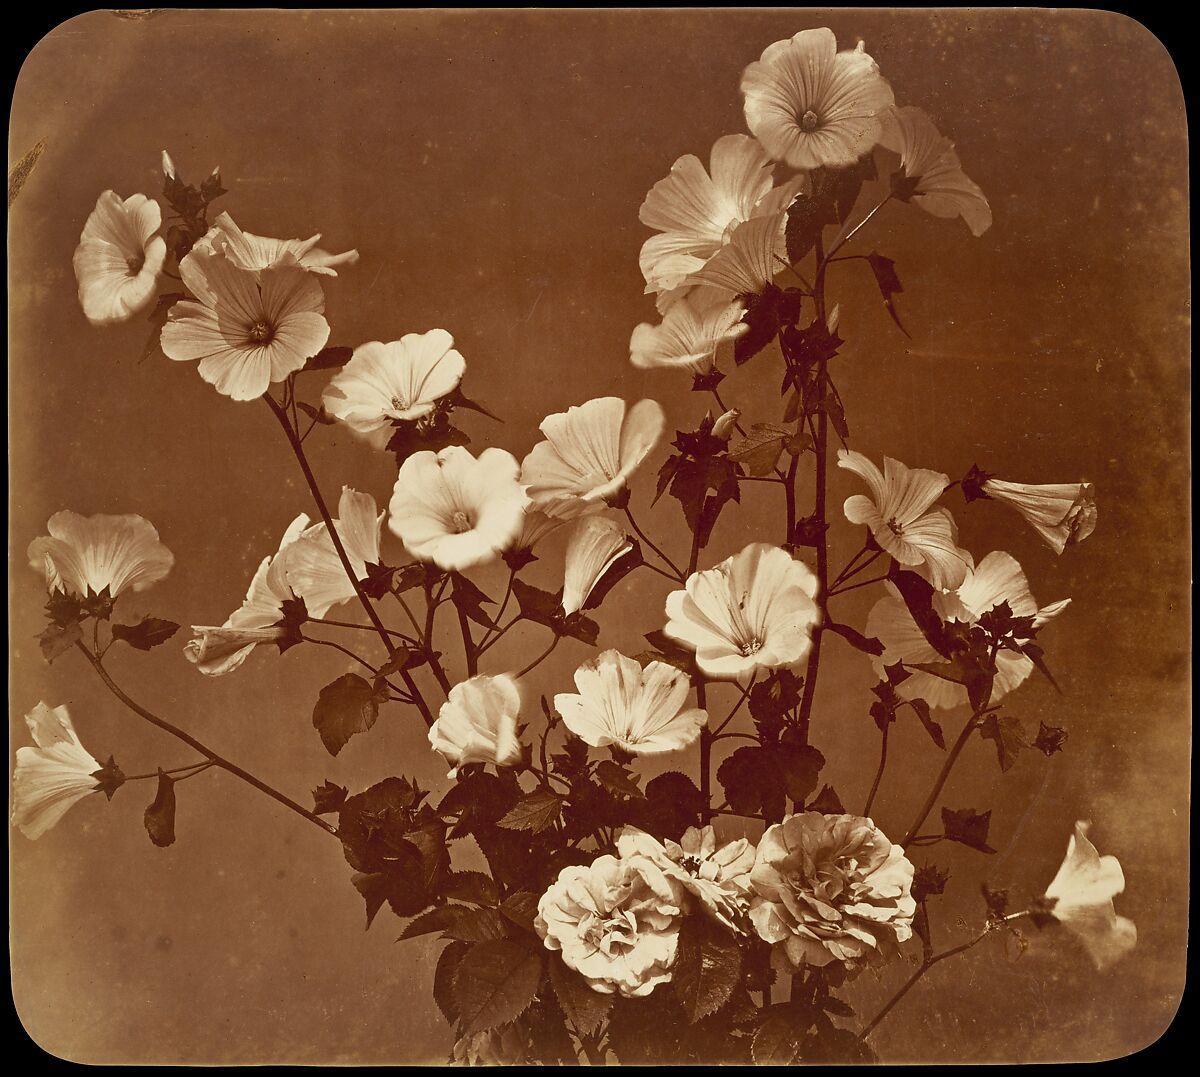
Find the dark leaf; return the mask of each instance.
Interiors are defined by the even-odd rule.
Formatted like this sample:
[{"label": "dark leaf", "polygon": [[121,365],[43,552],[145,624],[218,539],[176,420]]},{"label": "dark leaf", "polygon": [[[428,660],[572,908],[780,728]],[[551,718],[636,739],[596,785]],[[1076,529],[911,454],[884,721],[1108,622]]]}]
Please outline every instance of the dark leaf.
[{"label": "dark leaf", "polygon": [[389,777],[365,791],[347,798],[341,806],[338,816],[338,836],[342,842],[347,861],[358,871],[370,873],[397,866],[417,876],[422,872],[422,851],[408,836],[422,826],[416,819],[417,806],[425,795],[415,784],[399,777]]},{"label": "dark leaf", "polygon": [[459,1014],[460,1034],[470,1035],[505,1024],[519,1017],[533,1001],[542,980],[543,960],[541,954],[532,951],[520,942],[503,939],[473,944],[463,957],[455,974],[453,992]]},{"label": "dark leaf", "polygon": [[409,670],[420,666],[429,660],[429,653],[402,645],[397,645],[392,653],[379,669],[377,673],[377,678],[385,678],[393,674]]},{"label": "dark leaf", "polygon": [[1062,750],[1064,744],[1068,734],[1065,728],[1049,726],[1043,722],[1039,722],[1039,730],[1031,746],[1049,756]]},{"label": "dark leaf", "polygon": [[626,806],[630,822],[656,837],[677,840],[688,827],[700,825],[702,815],[706,808],[703,796],[690,778],[679,772],[668,772],[653,779],[646,784],[644,800],[628,802]]},{"label": "dark leaf", "polygon": [[440,954],[435,970],[433,982],[433,994],[435,1001],[446,1020],[452,1025],[458,1020],[459,1010],[453,987],[458,967],[469,948],[465,943],[451,942]]},{"label": "dark leaf", "polygon": [[385,901],[396,915],[404,917],[415,916],[429,905],[428,895],[419,878],[420,866],[419,858],[412,857],[404,870],[393,865],[382,871],[366,873],[355,873],[352,877],[352,882],[365,901],[368,928]]},{"label": "dark leaf", "polygon": [[338,812],[342,806],[348,794],[348,789],[326,780],[323,784],[312,791],[314,802],[314,813],[319,815]]},{"label": "dark leaf", "polygon": [[89,776],[97,780],[96,790],[105,792],[106,798],[110,801],[118,788],[125,783],[126,778],[123,772],[111,754],[107,761],[96,771],[91,772]]},{"label": "dark leaf", "polygon": [[746,310],[741,321],[749,328],[734,341],[734,363],[739,366],[747,362],[771,343],[775,338],[781,326],[795,321],[800,311],[800,295],[798,291],[785,292],[772,284],[767,284],[762,293],[746,298]]},{"label": "dark leaf", "polygon": [[696,373],[693,378],[692,391],[708,393],[716,389],[726,375],[715,367],[711,371],[704,373]]},{"label": "dark leaf", "polygon": [[641,799],[645,799],[645,794],[641,791],[632,775],[622,767],[612,760],[603,760],[596,765],[595,776],[604,787],[617,795]]},{"label": "dark leaf", "polygon": [[175,840],[175,819],[176,801],[174,787],[176,780],[159,768],[157,790],[154,800],[144,813],[144,824],[153,844],[160,847],[170,846]]},{"label": "dark leaf", "polygon": [[474,584],[464,576],[458,573],[451,573],[451,599],[455,606],[470,620],[486,628],[498,628],[497,624],[482,608],[484,604],[496,604]]},{"label": "dark leaf", "polygon": [[960,481],[959,485],[967,503],[981,499],[990,499],[988,494],[983,489],[983,485],[994,476],[990,473],[983,471],[976,464],[972,464],[971,468]]},{"label": "dark leaf", "polygon": [[929,705],[924,699],[916,698],[908,701],[910,707],[918,717],[926,731],[937,746],[943,750],[946,748],[943,730],[938,722],[932,718]]},{"label": "dark leaf", "polygon": [[531,892],[522,890],[514,892],[504,899],[499,906],[501,914],[517,926],[529,932],[534,932],[534,920],[537,912],[539,897]]},{"label": "dark leaf", "polygon": [[753,814],[761,811],[769,817],[781,816],[786,790],[786,780],[783,768],[780,749],[748,746],[738,749],[721,763],[716,775],[723,788],[730,808],[741,814]]},{"label": "dark leaf", "polygon": [[50,593],[45,609],[49,620],[54,624],[60,627],[65,627],[71,623],[83,620],[86,615],[78,598],[64,591],[56,590]]},{"label": "dark leaf", "polygon": [[919,904],[931,897],[943,894],[949,877],[949,872],[943,870],[932,864],[926,864],[916,869],[911,889],[911,894],[914,900]]},{"label": "dark leaf", "polygon": [[903,662],[898,662],[884,665],[885,676],[888,683],[894,687],[898,685],[911,676],[910,672],[904,667]]},{"label": "dark leaf", "polygon": [[751,1048],[753,1061],[757,1065],[789,1065],[795,1060],[799,1052],[805,1030],[798,1025],[792,1015],[784,1013],[771,1013],[754,1034]]},{"label": "dark leaf", "polygon": [[828,814],[845,814],[845,809],[837,794],[831,786],[825,784],[814,800],[807,805],[807,810]]},{"label": "dark leaf", "polygon": [[322,688],[313,712],[313,724],[330,754],[336,756],[352,736],[370,729],[376,721],[381,697],[372,684],[356,674],[344,675]]},{"label": "dark leaf", "polygon": [[889,570],[889,579],[898,589],[911,616],[927,641],[941,656],[949,658],[949,641],[945,625],[933,607],[934,589],[923,577],[900,567],[898,562],[893,561]]},{"label": "dark leaf", "polygon": [[944,835],[947,840],[958,842],[982,852],[991,854],[997,851],[987,844],[991,810],[981,814],[972,809],[956,809],[941,808]]},{"label": "dark leaf", "polygon": [[895,271],[894,260],[873,252],[867,258],[889,315],[901,331],[907,336],[910,336],[900,321],[894,302],[894,296],[903,292],[903,287]]},{"label": "dark leaf", "polygon": [[307,371],[335,369],[342,367],[349,361],[353,353],[353,349],[348,347],[329,346],[323,349],[307,360],[302,370]]},{"label": "dark leaf", "polygon": [[732,934],[709,917],[702,915],[684,917],[680,932],[677,955],[671,982],[672,988],[680,1001],[689,1021],[693,1023],[719,1010],[729,998],[741,978],[741,949]]},{"label": "dark leaf", "polygon": [[993,713],[986,716],[980,728],[981,738],[995,742],[999,766],[1002,772],[1008,771],[1014,763],[1022,748],[1029,746],[1023,725],[1020,718]]},{"label": "dark leaf", "polygon": [[1059,694],[1063,694],[1061,688],[1045,663],[1043,650],[1038,644],[1030,643],[1020,648],[1021,652],[1032,661],[1034,665],[1051,684]]},{"label": "dark leaf", "polygon": [[548,959],[549,977],[554,993],[565,1016],[577,1033],[586,1036],[595,1032],[612,1008],[613,996],[593,990],[580,974],[566,966],[557,954]]},{"label": "dark leaf", "polygon": [[785,239],[788,259],[791,264],[799,262],[814,248],[822,230],[828,225],[838,223],[838,210],[833,196],[827,185],[815,179],[812,192],[799,194],[788,209],[785,230]]},{"label": "dark leaf", "polygon": [[179,629],[180,625],[171,621],[152,617],[145,617],[135,625],[112,624],[112,635],[114,640],[118,639],[128,643],[136,649],[147,651],[169,640]]},{"label": "dark leaf", "polygon": [[323,405],[319,408],[302,401],[296,401],[296,407],[310,417],[313,421],[322,425],[334,425],[338,422],[337,418],[331,415],[324,409]]},{"label": "dark leaf", "polygon": [[1007,914],[1009,894],[1008,889],[995,889],[988,887],[985,882],[981,887],[981,891],[990,918],[996,920],[1003,918]]},{"label": "dark leaf", "polygon": [[494,881],[484,873],[474,871],[452,872],[443,883],[442,892],[446,897],[483,906],[494,906],[499,902],[500,892]]},{"label": "dark leaf", "polygon": [[466,397],[459,386],[457,386],[442,398],[444,406],[476,411],[498,422],[504,422],[501,419],[482,405]]},{"label": "dark leaf", "polygon": [[483,942],[506,938],[509,934],[509,930],[499,910],[495,908],[478,908],[464,911],[453,924],[445,929],[446,937],[468,942]]},{"label": "dark leaf", "polygon": [[562,797],[555,793],[543,790],[537,790],[522,797],[511,810],[498,821],[499,826],[515,830],[528,830],[537,833],[549,827],[558,820],[564,802]]},{"label": "dark leaf", "polygon": [[47,662],[51,662],[82,640],[81,625],[75,621],[66,625],[51,624],[37,636],[43,654]]},{"label": "dark leaf", "polygon": [[660,660],[686,672],[694,679],[700,675],[696,665],[694,651],[669,637],[660,629],[644,634],[645,638],[655,650],[649,654],[645,653],[638,656],[638,660],[644,665],[649,660]]},{"label": "dark leaf", "polygon": [[363,898],[366,906],[366,928],[370,928],[374,918],[386,899],[386,883],[382,873],[355,873],[351,880],[353,885]]},{"label": "dark leaf", "polygon": [[825,763],[824,755],[815,748],[808,745],[789,743],[785,733],[785,738],[776,749],[778,762],[783,778],[784,788],[789,798],[797,802],[804,802],[816,787],[820,772]]},{"label": "dark leaf", "polygon": [[849,166],[833,173],[829,180],[838,222],[845,222],[857,201],[859,194],[864,183],[877,177],[877,171],[873,155],[868,154]]},{"label": "dark leaf", "polygon": [[449,410],[438,408],[428,416],[414,421],[399,421],[395,423],[393,433],[385,449],[395,454],[397,463],[401,463],[415,452],[430,451],[437,452],[451,445],[468,445],[471,439],[464,433],[449,424]]},{"label": "dark leaf", "polygon": [[868,637],[849,626],[835,623],[826,623],[825,628],[836,633],[841,636],[857,649],[871,655],[878,656],[883,654],[884,646],[880,640],[874,637]]},{"label": "dark leaf", "polygon": [[398,941],[444,931],[453,928],[460,918],[470,911],[464,905],[445,905],[430,910],[412,919],[405,927],[399,937]]}]

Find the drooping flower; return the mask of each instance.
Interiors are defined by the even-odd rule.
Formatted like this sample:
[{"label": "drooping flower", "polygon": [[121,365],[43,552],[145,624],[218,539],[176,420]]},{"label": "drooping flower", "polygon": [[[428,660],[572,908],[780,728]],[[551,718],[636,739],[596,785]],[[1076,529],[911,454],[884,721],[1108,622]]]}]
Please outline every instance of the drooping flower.
[{"label": "drooping flower", "polygon": [[555,694],[554,703],[567,728],[586,743],[595,747],[615,746],[632,754],[655,754],[683,749],[695,741],[709,717],[704,709],[686,707],[691,682],[684,672],[664,662],[652,661],[644,668],[635,660],[611,649],[582,664],[573,675],[578,692]]},{"label": "drooping flower", "polygon": [[644,856],[621,857],[602,855],[587,866],[573,865],[564,868],[540,899],[534,925],[547,949],[561,951],[564,962],[583,976],[593,991],[636,998],[650,994],[658,984],[669,981],[677,950],[680,923],[687,893],[652,861]]},{"label": "drooping flower", "polygon": [[[244,603],[220,626],[192,626],[192,631],[199,635],[184,646],[185,655],[203,673],[211,676],[222,675],[237,669],[258,644],[277,642],[287,636],[288,631],[280,622],[284,619],[283,604],[297,597],[288,582],[288,555],[310,522],[308,515],[300,514],[288,527],[274,556],[264,558],[251,581]],[[317,617],[327,611],[309,610]]]},{"label": "drooping flower", "polygon": [[1085,483],[1029,485],[988,478],[980,488],[987,497],[1014,507],[1057,554],[1062,554],[1066,547],[1082,542],[1094,531],[1098,515],[1093,484]]},{"label": "drooping flower", "polygon": [[23,746],[17,749],[13,785],[13,822],[29,839],[37,839],[60,820],[75,803],[100,788],[96,773],[102,765],[83,748],[75,731],[66,706],[50,707],[42,701],[24,717],[36,747]]},{"label": "drooping flower", "polygon": [[745,837],[718,846],[713,826],[689,827],[678,842],[668,839],[663,842],[632,826],[626,826],[617,837],[616,845],[619,856],[623,858],[639,854],[655,862],[666,875],[680,883],[700,904],[707,913],[731,930],[742,931],[749,908],[751,892],[750,874],[755,862],[755,847]]},{"label": "drooping flower", "polygon": [[851,972],[886,959],[911,937],[916,904],[910,893],[915,870],[901,847],[889,841],[868,817],[803,812],[785,817],[782,822],[768,827],[760,840],[750,880],[754,895],[749,915],[759,936],[772,946],[772,965],[788,971],[840,962]]},{"label": "drooping flower", "polygon": [[906,106],[887,110],[882,116],[881,144],[900,155],[903,174],[908,182],[907,189],[899,188],[893,193],[939,218],[962,217],[974,236],[982,235],[992,224],[992,211],[981,189],[965,175],[953,143],[940,134],[928,116],[918,108]]},{"label": "drooping flower", "polygon": [[510,452],[494,447],[485,449],[477,460],[463,447],[450,446],[437,453],[422,451],[407,457],[400,469],[389,506],[388,528],[400,538],[414,558],[433,562],[444,570],[457,571],[491,560],[511,544],[522,526],[526,497],[518,480],[519,466]]},{"label": "drooping flower", "polygon": [[63,591],[81,598],[100,594],[107,588],[110,597],[115,598],[126,589],[141,591],[166,577],[174,563],[174,556],[159,539],[157,531],[147,520],[136,514],[115,515],[99,514],[88,517],[66,510],[54,514],[47,523],[49,535],[36,538],[29,545],[27,553],[31,567],[44,575],[50,591]]},{"label": "drooping flower", "polygon": [[153,298],[166,253],[165,240],[156,234],[161,224],[161,210],[158,203],[139,193],[123,200],[109,189],[101,194],[85,225],[73,257],[73,265],[79,288],[78,295],[83,311],[89,322],[100,325],[124,321],[149,305]]},{"label": "drooping flower", "polygon": [[1075,824],[1074,833],[1069,837],[1066,856],[1055,877],[1045,893],[1049,916],[1060,922],[1078,937],[1098,969],[1103,970],[1132,950],[1137,942],[1137,928],[1131,920],[1116,914],[1112,898],[1124,890],[1125,880],[1118,859],[1111,855],[1101,856],[1086,836],[1091,823],[1080,821]]},{"label": "drooping flower", "polygon": [[[305,530],[288,552],[286,564],[287,581],[294,593],[303,598],[310,614],[321,618],[333,605],[354,599],[357,593],[332,542],[325,524],[321,522]],[[380,535],[384,513],[378,513],[374,497],[343,486],[335,525],[357,579],[361,582],[367,579],[367,565],[380,563]]]},{"label": "drooping flower", "polygon": [[[1010,554],[998,551],[988,554],[966,577],[957,591],[933,595],[933,608],[944,621],[976,622],[981,615],[1006,601],[1015,617],[1034,616],[1034,627],[1040,627],[1059,615],[1069,605],[1069,598],[1038,609],[1021,566]],[[889,596],[879,600],[868,614],[866,633],[884,643],[884,653],[872,660],[878,674],[883,675],[885,665],[901,661],[907,665],[946,661],[927,641],[898,592],[888,583]],[[895,688],[904,699],[922,698],[933,707],[948,708],[968,702],[967,688],[921,670],[910,670],[910,675]],[[996,656],[996,671],[990,703],[994,706],[1002,697],[1023,683],[1034,669],[1033,662],[1023,654],[1002,648]]]},{"label": "drooping flower", "polygon": [[866,154],[881,137],[880,113],[894,103],[893,91],[860,41],[856,49],[838,52],[835,35],[827,28],[806,30],[766,47],[760,58],[745,69],[741,83],[747,125],[774,159],[807,171],[819,167],[844,168]]},{"label": "drooping flower", "polygon": [[620,524],[606,517],[593,515],[582,518],[576,525],[568,542],[565,557],[564,586],[562,601],[563,612],[568,616],[582,609],[596,584],[617,561],[632,549],[632,544]]},{"label": "drooping flower", "polygon": [[405,334],[400,340],[386,343],[374,341],[360,345],[347,363],[331,380],[323,395],[325,410],[380,448],[385,447],[395,421],[413,421],[428,415],[438,401],[457,387],[465,371],[465,359],[453,346],[453,337],[444,329],[434,329],[424,333]]},{"label": "drooping flower", "polygon": [[533,504],[551,515],[578,514],[585,504],[601,502],[616,495],[657,443],[666,422],[662,407],[654,400],[644,399],[627,409],[624,399],[604,396],[546,417],[539,426],[548,439],[536,444],[523,462],[521,472]]},{"label": "drooping flower", "polygon": [[701,374],[710,372],[716,366],[718,351],[725,345],[730,344],[750,328],[741,321],[746,307],[739,301],[730,302],[727,294],[722,290],[700,287],[670,305],[659,325],[643,323],[634,328],[630,341],[630,361],[637,368],[677,368]]},{"label": "drooping flower", "polygon": [[885,456],[883,474],[874,463],[858,452],[841,449],[838,453],[838,466],[858,474],[868,485],[872,495],[853,495],[843,504],[846,517],[851,523],[867,525],[877,543],[899,563],[924,569],[932,586],[940,590],[959,587],[973,563],[971,555],[957,546],[955,521],[947,509],[931,507],[950,482],[947,475],[925,469],[913,469]]},{"label": "drooping flower", "polygon": [[781,211],[757,217],[736,226],[727,243],[700,268],[687,278],[688,284],[707,285],[728,300],[762,292],[787,262],[784,234],[785,213]]},{"label": "drooping flower", "polygon": [[317,234],[306,240],[293,239],[285,240],[259,236],[243,231],[226,211],[215,219],[213,227],[196,244],[197,249],[222,255],[239,268],[254,271],[283,266],[295,266],[320,275],[337,276],[336,267],[356,263],[359,257],[357,249],[334,255],[315,246],[322,236]]},{"label": "drooping flower", "polygon": [[672,592],[666,599],[667,624],[664,630],[668,636],[695,650],[698,667],[710,678],[730,680],[759,669],[772,669],[791,666],[805,658],[811,646],[811,632],[821,618],[815,599],[818,584],[815,574],[802,562],[794,560],[784,549],[756,542],[712,568],[694,573],[687,581],[684,590]]},{"label": "drooping flower", "polygon": [[319,284],[304,270],[293,264],[255,271],[242,268],[222,255],[193,249],[180,264],[183,281],[197,298],[173,304],[159,339],[164,354],[177,361],[199,361],[199,374],[222,394],[237,400],[252,400],[262,395],[270,385],[302,367],[307,359],[322,350],[329,336],[329,326],[323,316],[324,298]]},{"label": "drooping flower", "polygon": [[430,743],[451,767],[449,777],[455,777],[458,767],[472,763],[485,763],[500,766],[513,766],[522,760],[522,748],[516,732],[521,704],[520,690],[514,678],[505,674],[496,676],[478,675],[456,685],[451,690],[428,734]]}]

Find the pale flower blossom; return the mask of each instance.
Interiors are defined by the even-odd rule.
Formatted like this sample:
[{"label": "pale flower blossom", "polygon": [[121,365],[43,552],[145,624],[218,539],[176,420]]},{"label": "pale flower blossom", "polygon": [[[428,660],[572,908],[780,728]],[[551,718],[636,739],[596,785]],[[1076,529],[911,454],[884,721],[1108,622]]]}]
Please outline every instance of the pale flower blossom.
[{"label": "pale flower blossom", "polygon": [[357,249],[334,255],[315,246],[322,236],[317,234],[306,240],[293,239],[285,240],[259,236],[243,231],[225,211],[215,219],[213,227],[196,243],[196,249],[223,255],[232,263],[242,269],[254,271],[285,266],[294,266],[319,275],[338,276],[335,267],[357,263],[359,257]]},{"label": "pale flower blossom", "polygon": [[495,676],[478,675],[456,685],[451,690],[428,734],[431,747],[442,755],[451,768],[449,776],[454,777],[459,767],[474,763],[513,766],[520,762],[523,754],[517,731],[521,700],[519,687],[512,676],[504,674]]},{"label": "pale flower blossom", "polygon": [[759,60],[747,66],[741,80],[747,126],[773,158],[801,170],[848,167],[871,150],[881,135],[880,113],[894,103],[893,91],[860,41],[856,49],[838,52],[835,36],[828,28],[806,30],[766,47]]},{"label": "pale flower blossom", "polygon": [[756,542],[712,568],[690,575],[683,590],[672,592],[666,599],[666,635],[695,650],[697,666],[712,679],[732,680],[759,670],[793,666],[805,658],[811,646],[812,631],[821,619],[815,600],[818,583],[813,571],[779,547]]},{"label": "pale flower blossom", "polygon": [[407,333],[398,341],[386,342],[372,341],[356,347],[350,360],[331,380],[323,395],[324,409],[379,448],[385,447],[396,422],[418,420],[433,411],[437,401],[455,389],[462,379],[466,365],[463,356],[455,349],[452,336],[444,329],[434,329],[424,333]]},{"label": "pale flower blossom", "polygon": [[1093,484],[1085,483],[1031,485],[988,478],[981,486],[982,492],[989,498],[1009,505],[1018,511],[1057,554],[1087,538],[1095,528],[1098,515]]},{"label": "pale flower blossom", "polygon": [[657,985],[670,980],[678,946],[679,929],[687,893],[651,860],[641,855],[619,858],[603,854],[587,866],[573,865],[564,868],[539,900],[534,926],[547,949],[560,951],[565,964],[583,976],[593,991],[636,998],[650,994]]},{"label": "pale flower blossom", "polygon": [[625,826],[616,839],[617,854],[623,858],[640,854],[654,861],[666,875],[680,883],[699,903],[708,914],[731,930],[742,931],[751,896],[750,874],[755,862],[755,846],[743,837],[718,846],[713,826],[709,825],[702,828],[689,827],[678,842],[668,839],[662,842],[632,826]]},{"label": "pale flower blossom", "polygon": [[526,498],[518,477],[520,469],[514,457],[504,449],[486,448],[477,459],[461,446],[450,446],[437,453],[422,450],[408,457],[401,466],[389,506],[388,528],[401,539],[412,555],[448,571],[459,571],[493,559],[512,544],[522,526]]},{"label": "pale flower blossom", "polygon": [[706,711],[686,706],[691,685],[688,676],[677,668],[662,661],[652,661],[644,668],[635,660],[610,649],[581,665],[573,676],[578,693],[561,693],[554,696],[555,708],[570,731],[593,747],[613,746],[635,755],[656,754],[683,749],[695,741],[708,719]]},{"label": "pale flower blossom", "polygon": [[925,469],[912,469],[886,456],[882,474],[874,463],[858,452],[841,449],[838,453],[838,466],[859,475],[868,485],[871,495],[852,495],[844,504],[845,517],[852,523],[868,526],[876,542],[900,564],[921,569],[937,590],[957,588],[973,565],[971,555],[957,546],[954,520],[947,509],[931,507],[950,483],[947,475]]},{"label": "pale flower blossom", "polygon": [[721,290],[701,287],[678,299],[668,307],[660,324],[642,323],[634,328],[630,341],[630,360],[634,367],[683,369],[700,374],[709,373],[716,367],[718,352],[724,346],[730,344],[750,328],[741,321],[746,309],[740,301],[730,302],[728,295]]},{"label": "pale flower blossom", "polygon": [[562,610],[568,616],[584,608],[593,589],[611,567],[632,549],[632,544],[621,526],[613,520],[600,516],[586,516],[576,524],[566,548]]},{"label": "pale flower blossom", "polygon": [[166,253],[165,240],[156,234],[161,224],[161,210],[158,203],[139,193],[123,200],[109,189],[101,194],[85,225],[73,257],[73,265],[79,288],[78,299],[89,322],[100,325],[124,321],[149,305],[153,298]]},{"label": "pale flower blossom", "polygon": [[666,423],[662,407],[655,400],[643,399],[628,409],[624,399],[604,396],[546,417],[539,426],[547,439],[535,445],[522,464],[522,480],[529,484],[528,493],[534,505],[551,515],[576,515],[588,504],[597,504],[615,496],[656,445]]},{"label": "pale flower blossom", "polygon": [[179,264],[183,280],[196,299],[174,303],[159,340],[164,354],[177,361],[199,361],[199,374],[222,394],[240,401],[255,399],[267,391],[269,385],[304,367],[305,361],[326,346],[330,327],[322,315],[325,298],[317,281],[297,265],[283,265],[256,271],[242,268],[224,256],[195,249]]},{"label": "pale flower blossom", "polygon": [[928,116],[918,108],[906,106],[884,112],[880,144],[900,155],[903,174],[910,183],[911,194],[900,193],[901,197],[938,218],[962,217],[974,236],[982,235],[992,224],[992,211],[981,189],[965,175],[952,142],[940,134]]},{"label": "pale flower blossom", "polygon": [[[1034,627],[1040,627],[1059,615],[1070,602],[1068,598],[1039,609],[1020,565],[1011,555],[998,551],[989,554],[969,573],[957,591],[933,595],[933,610],[945,621],[952,620],[972,624],[994,606],[1006,601],[1015,617],[1034,616]],[[885,665],[901,661],[907,664],[940,664],[946,661],[926,639],[909,612],[901,595],[888,583],[889,595],[879,600],[867,616],[866,634],[884,643],[884,653],[871,661],[882,678]],[[935,708],[951,708],[969,701],[966,687],[920,670],[915,670],[895,688],[904,699],[921,698]],[[1001,698],[1024,682],[1035,668],[1032,661],[1023,654],[1002,647],[996,656],[996,674],[989,703],[994,706]]]},{"label": "pale flower blossom", "polygon": [[141,591],[166,577],[174,563],[174,556],[159,540],[158,532],[147,520],[136,514],[115,515],[99,514],[88,517],[66,510],[54,514],[47,523],[49,535],[36,538],[29,545],[27,553],[31,567],[44,575],[49,591],[63,591],[81,598],[107,591],[113,599],[126,589]]},{"label": "pale flower blossom", "polygon": [[24,717],[36,747],[23,746],[17,749],[13,785],[13,822],[29,839],[36,839],[57,823],[75,803],[101,787],[96,779],[102,765],[83,748],[75,731],[66,706],[50,707],[42,701]]},{"label": "pale flower blossom", "polygon": [[[294,545],[289,548],[286,564],[287,581],[294,593],[304,599],[308,611],[314,616],[323,616],[332,606],[355,598],[357,593],[330,538],[326,525],[322,522],[304,531]],[[381,563],[380,542],[383,517],[371,496],[343,486],[335,526],[357,580],[363,583],[368,577],[367,565]]]},{"label": "pale flower blossom", "polygon": [[766,829],[759,843],[750,878],[754,895],[749,916],[759,936],[772,946],[772,965],[787,972],[839,962],[852,972],[868,964],[876,964],[897,953],[898,945],[910,939],[916,904],[910,893],[915,870],[901,847],[889,841],[868,817],[804,812],[788,816]]},{"label": "pale flower blossom", "polygon": [[1103,970],[1130,952],[1137,943],[1137,929],[1132,921],[1116,914],[1112,898],[1124,890],[1125,879],[1117,858],[1111,855],[1101,856],[1086,836],[1091,823],[1080,821],[1075,824],[1074,832],[1069,839],[1065,858],[1054,879],[1045,892],[1049,915],[1060,922],[1078,937],[1098,969]]},{"label": "pale flower blossom", "polygon": [[687,277],[688,284],[709,286],[728,300],[761,293],[787,263],[784,234],[786,212],[779,211],[754,218],[736,226],[727,243],[700,268]]}]

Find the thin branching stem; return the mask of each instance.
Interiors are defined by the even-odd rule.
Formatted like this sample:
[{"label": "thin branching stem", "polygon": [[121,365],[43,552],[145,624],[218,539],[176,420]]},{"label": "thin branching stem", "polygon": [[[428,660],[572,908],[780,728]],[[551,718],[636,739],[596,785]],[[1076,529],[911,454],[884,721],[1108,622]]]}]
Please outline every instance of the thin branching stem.
[{"label": "thin branching stem", "polygon": [[680,571],[678,567],[642,530],[634,518],[627,504],[624,511],[635,533],[652,551],[656,553],[671,570],[676,580],[683,583],[687,577]]}]

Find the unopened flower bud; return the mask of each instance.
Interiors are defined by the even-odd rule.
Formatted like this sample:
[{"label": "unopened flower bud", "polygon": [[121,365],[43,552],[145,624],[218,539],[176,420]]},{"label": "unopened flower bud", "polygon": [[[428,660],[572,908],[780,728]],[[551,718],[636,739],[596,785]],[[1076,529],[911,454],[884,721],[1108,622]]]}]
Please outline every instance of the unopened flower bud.
[{"label": "unopened flower bud", "polygon": [[729,440],[740,417],[740,411],[736,409],[730,409],[720,416],[715,422],[711,430],[712,435],[723,440]]},{"label": "unopened flower bud", "polygon": [[176,171],[173,161],[168,152],[164,149],[162,152],[162,163],[161,165],[164,176],[168,181],[174,181],[176,178]]}]

